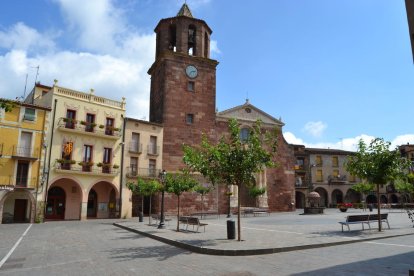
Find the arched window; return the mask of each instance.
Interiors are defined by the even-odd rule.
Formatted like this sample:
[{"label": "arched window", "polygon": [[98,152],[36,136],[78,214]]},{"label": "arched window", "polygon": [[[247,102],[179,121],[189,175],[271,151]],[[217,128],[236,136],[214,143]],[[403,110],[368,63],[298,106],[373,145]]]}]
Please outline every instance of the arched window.
[{"label": "arched window", "polygon": [[240,140],[244,142],[245,140],[246,142],[249,137],[250,133],[250,129],[248,128],[242,128],[240,132]]},{"label": "arched window", "polygon": [[194,25],[190,25],[188,31],[188,54],[191,55],[196,55],[196,28]]},{"label": "arched window", "polygon": [[205,32],[204,39],[204,56],[205,58],[209,58],[209,37],[207,32]]},{"label": "arched window", "polygon": [[174,25],[170,25],[169,30],[169,45],[168,47],[170,51],[176,52],[176,26]]}]

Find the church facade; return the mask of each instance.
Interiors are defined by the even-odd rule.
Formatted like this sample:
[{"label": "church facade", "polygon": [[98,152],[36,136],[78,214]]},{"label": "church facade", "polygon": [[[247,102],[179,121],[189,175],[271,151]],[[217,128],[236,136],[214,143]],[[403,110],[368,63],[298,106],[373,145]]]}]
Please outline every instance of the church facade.
[{"label": "church facade", "polygon": [[[279,134],[278,153],[278,164],[277,168],[268,169],[256,177],[258,187],[265,187],[267,192],[256,200],[248,197],[247,190],[242,191],[241,206],[268,207],[270,211],[287,211],[295,209],[295,184],[294,165],[295,161],[292,147],[284,139],[282,133],[283,123],[257,108],[248,102],[239,106],[220,112],[216,112],[216,68],[219,62],[210,58],[210,38],[212,31],[204,20],[194,18],[188,6],[184,4],[176,16],[170,18],[162,19],[155,28],[156,38],[156,58],[148,73],[151,77],[150,106],[150,122],[162,124],[164,128],[163,145],[163,170],[173,173],[184,167],[182,160],[183,155],[182,144],[198,146],[204,133],[212,141],[217,141],[227,132],[228,120],[233,117],[239,120],[242,129],[251,127],[258,119],[262,120],[264,129],[277,129]],[[228,197],[229,187],[219,185],[206,197],[204,209],[226,214],[229,204],[234,208],[237,203],[237,196],[236,187],[230,187],[231,197]],[[184,195],[182,212],[189,213],[200,210],[201,199],[195,194],[188,193]],[[167,211],[172,211],[176,208],[173,196],[167,196],[165,203]]]}]

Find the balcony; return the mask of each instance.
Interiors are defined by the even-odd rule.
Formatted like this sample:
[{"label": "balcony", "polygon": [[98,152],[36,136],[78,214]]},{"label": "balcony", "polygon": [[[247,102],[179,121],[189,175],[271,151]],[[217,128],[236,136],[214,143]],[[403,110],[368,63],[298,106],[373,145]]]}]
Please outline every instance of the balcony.
[{"label": "balcony", "polygon": [[37,185],[37,178],[19,177],[5,176],[0,178],[0,191],[2,190],[6,190],[11,191],[21,189],[35,189]]},{"label": "balcony", "polygon": [[339,175],[335,176],[336,175],[329,175],[328,178],[328,183],[331,184],[343,184],[347,182],[347,176],[345,175],[341,175],[343,176]]},{"label": "balcony", "polygon": [[146,178],[157,178],[160,172],[160,169],[148,168],[126,167],[126,176],[129,178],[141,177]]},{"label": "balcony", "polygon": [[121,129],[114,127],[107,126],[103,125],[99,125],[95,123],[90,123],[83,121],[78,121],[73,119],[61,117],[58,122],[58,129],[62,131],[72,133],[76,133],[91,136],[104,138],[108,139],[117,140],[121,137],[122,133],[121,134]]},{"label": "balcony", "polygon": [[16,159],[33,161],[38,160],[39,156],[39,150],[38,148],[34,149],[29,147],[21,147],[13,146],[12,153],[12,158]]},{"label": "balcony", "polygon": [[138,154],[142,153],[142,144],[133,141],[129,143],[129,148],[128,148],[130,153],[134,153]]},{"label": "balcony", "polygon": [[60,159],[55,162],[54,166],[55,172],[62,173],[66,173],[83,175],[87,175],[105,177],[114,177],[119,173],[119,169],[118,165],[108,164],[97,163],[97,164],[90,163],[79,161],[81,162],[77,162],[73,160],[67,160],[63,161]]},{"label": "balcony", "polygon": [[157,146],[152,145],[148,145],[147,148],[147,154],[149,155],[158,156],[159,154],[159,147]]}]

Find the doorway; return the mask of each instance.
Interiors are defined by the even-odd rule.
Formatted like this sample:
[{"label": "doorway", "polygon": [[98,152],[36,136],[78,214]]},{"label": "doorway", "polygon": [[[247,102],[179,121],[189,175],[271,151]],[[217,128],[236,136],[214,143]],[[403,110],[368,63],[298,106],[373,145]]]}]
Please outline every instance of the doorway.
[{"label": "doorway", "polygon": [[28,203],[27,199],[15,199],[14,207],[14,211],[13,222],[18,223],[23,223],[27,221],[26,217],[27,207],[27,203]]},{"label": "doorway", "polygon": [[97,194],[95,190],[93,189],[92,188],[88,195],[87,212],[87,217],[90,218],[96,218],[97,216]]},{"label": "doorway", "polygon": [[54,187],[49,190],[48,195],[46,209],[45,217],[46,219],[55,220],[64,220],[65,212],[65,200],[66,198],[64,190],[60,187]]}]

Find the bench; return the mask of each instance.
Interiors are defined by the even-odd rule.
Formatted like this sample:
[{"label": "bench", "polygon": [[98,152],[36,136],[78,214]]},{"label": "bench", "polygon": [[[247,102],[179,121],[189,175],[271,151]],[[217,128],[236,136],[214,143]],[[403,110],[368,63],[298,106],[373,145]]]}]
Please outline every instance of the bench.
[{"label": "bench", "polygon": [[[378,214],[371,214],[367,215],[350,215],[346,217],[346,221],[344,222],[338,222],[340,223],[342,228],[342,232],[343,232],[343,228],[345,224],[347,226],[349,231],[350,231],[350,229],[349,225],[352,224],[360,224],[362,225],[362,229],[365,230],[364,227],[364,223],[369,225],[368,226],[370,230],[371,228],[370,222],[377,221],[378,221]],[[387,224],[390,230],[390,226],[387,217],[388,219],[388,213],[384,213],[386,214],[381,214],[381,222],[386,222]]]},{"label": "bench", "polygon": [[220,218],[220,214],[216,211],[206,211],[202,212],[199,212],[191,213],[191,216],[199,216],[202,220],[204,216],[204,218],[205,218],[210,215],[213,216],[217,216],[217,218]]},{"label": "bench", "polygon": [[[251,214],[254,216],[262,215],[266,215],[266,214],[270,216],[270,212],[269,212],[268,208],[250,207],[241,207],[240,209],[240,213],[244,216]],[[236,209],[235,214],[237,214],[237,210]]]},{"label": "bench", "polygon": [[[390,226],[388,220],[388,213],[383,213],[385,214],[380,214],[381,222],[386,222],[388,226],[388,229],[390,229]],[[369,221],[376,221],[380,220],[377,218],[379,218],[378,214],[370,214],[369,217]]]},{"label": "bench", "polygon": [[193,230],[194,232],[194,227],[197,226],[196,232],[198,232],[200,226],[203,227],[204,227],[204,233],[205,231],[205,226],[209,224],[205,223],[201,223],[198,217],[184,216],[183,216],[179,218],[179,222],[184,225],[186,225],[186,230],[188,230],[188,226],[191,225],[193,226]]},{"label": "bench", "polygon": [[[154,221],[155,219],[155,223],[156,225],[158,224],[160,219],[160,215],[156,214],[152,214],[151,217]],[[168,224],[169,226],[169,222],[173,219],[169,218],[166,218],[164,215],[164,222]]]}]

